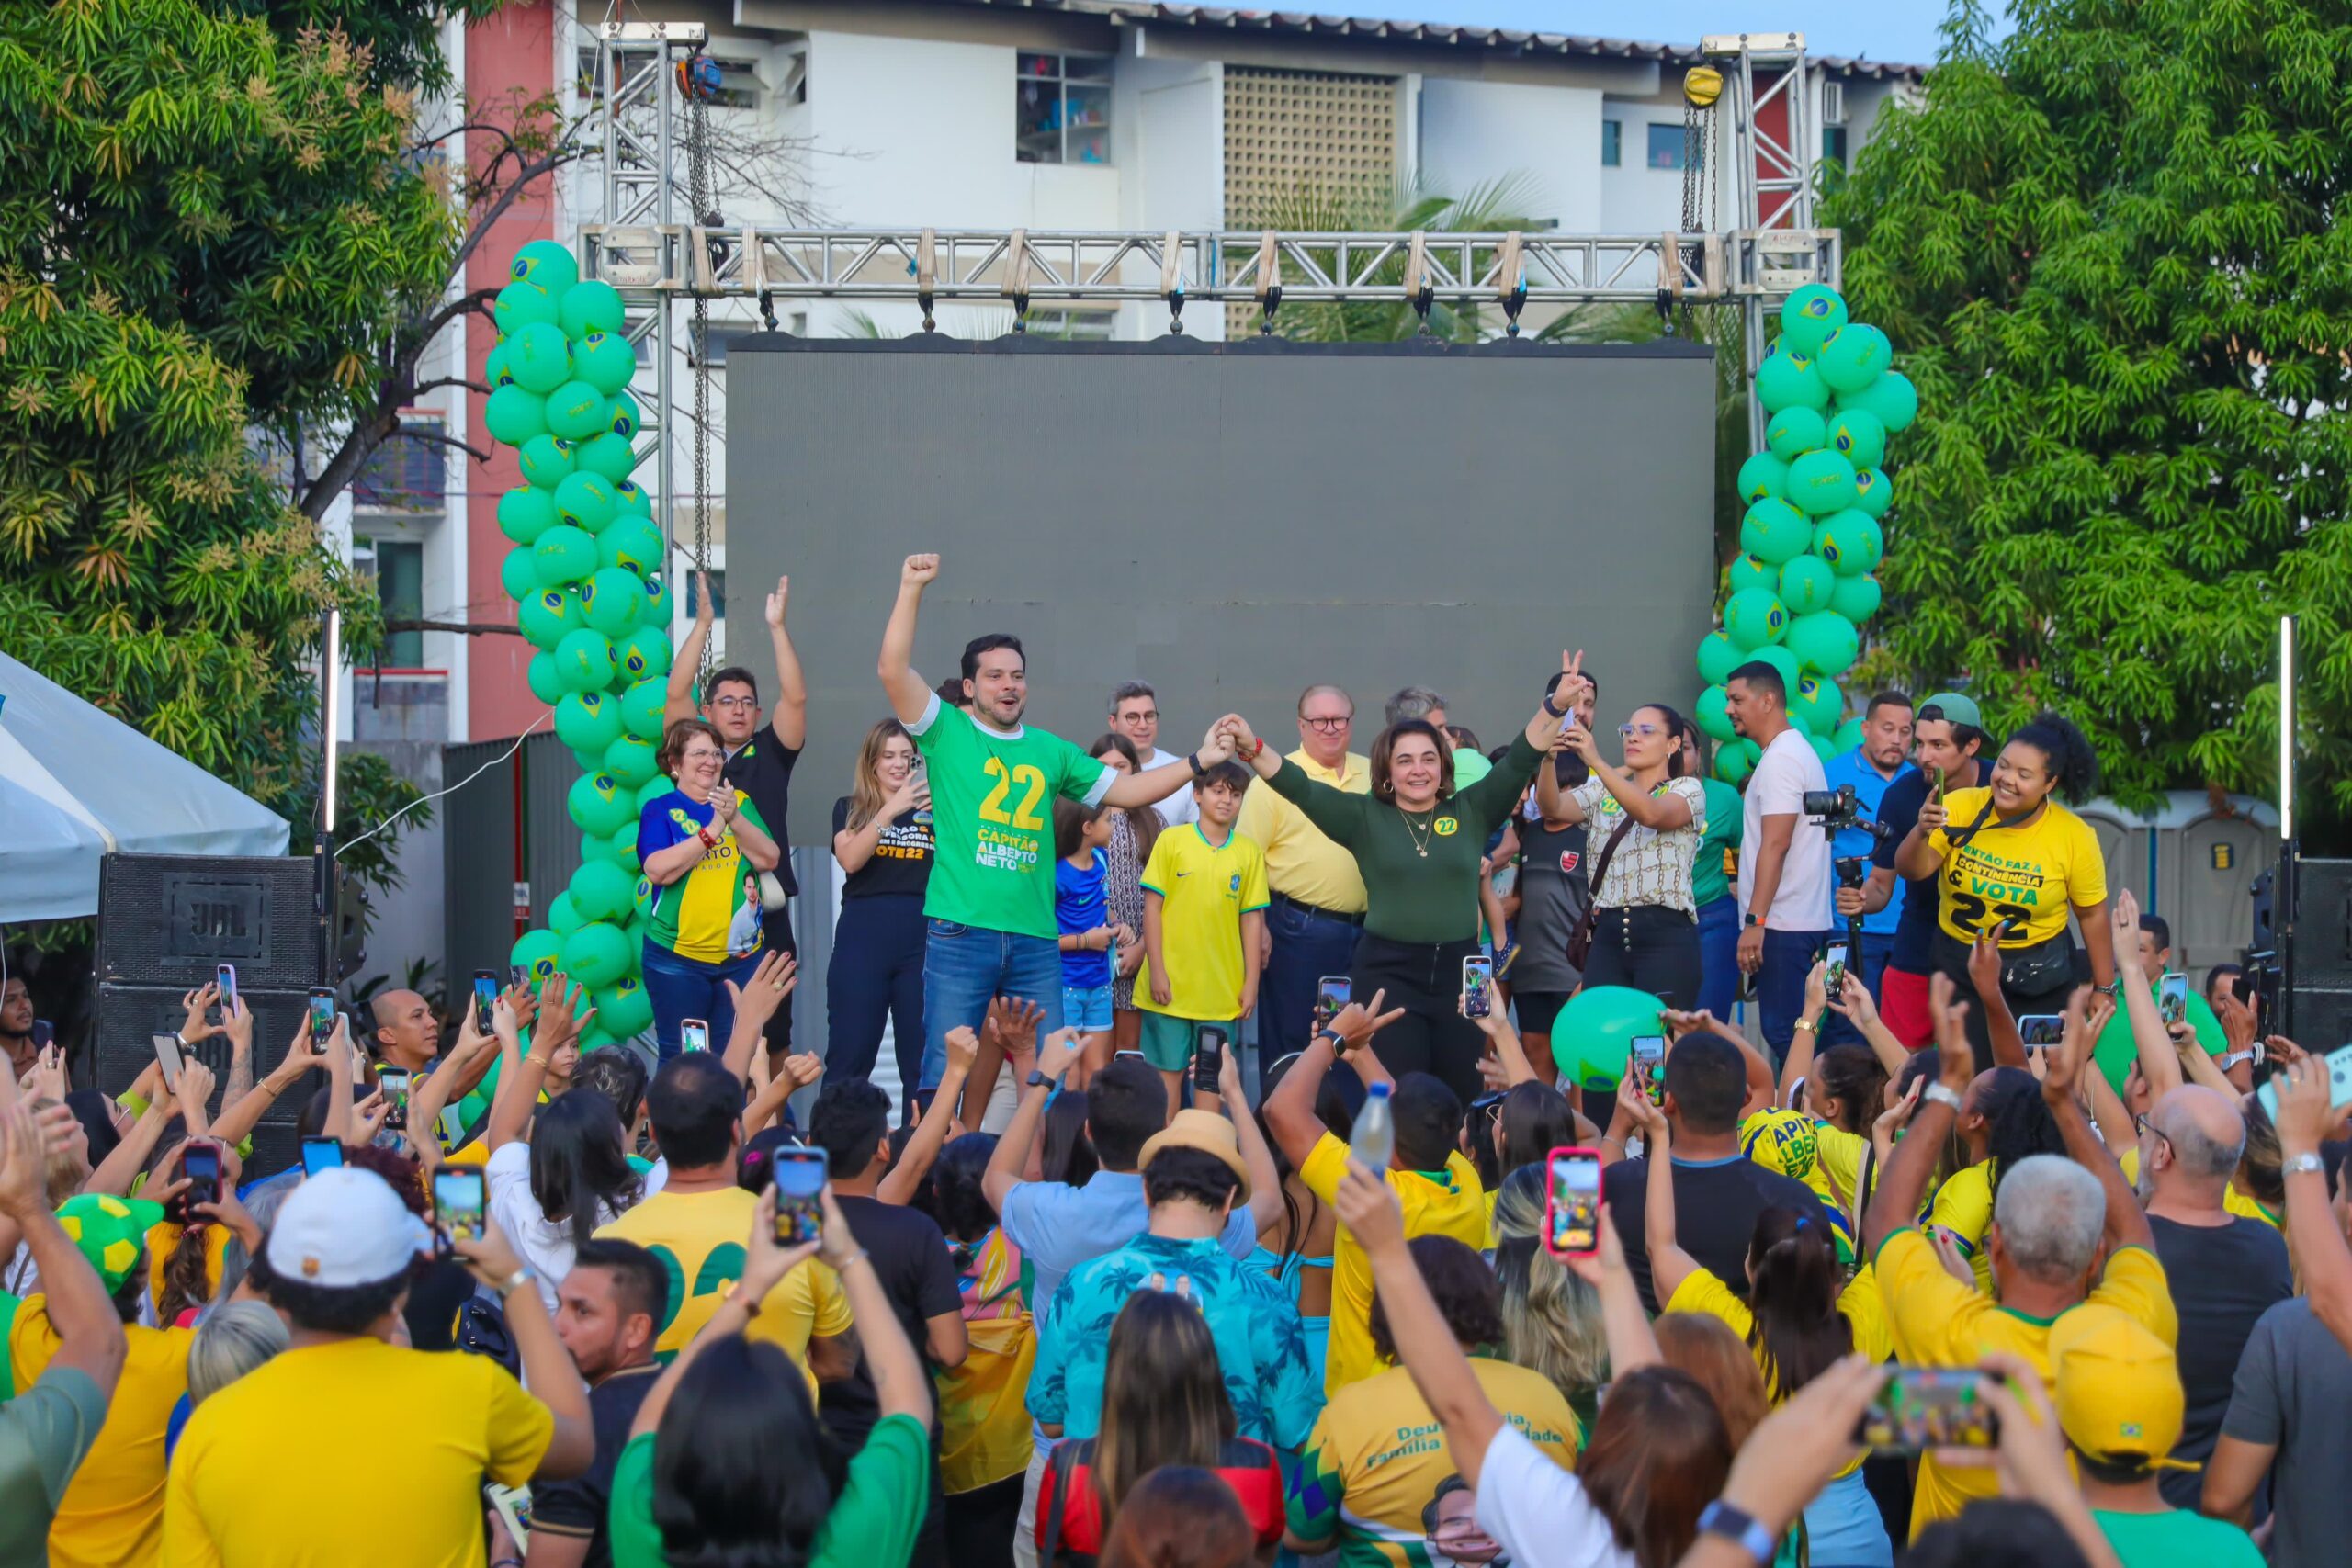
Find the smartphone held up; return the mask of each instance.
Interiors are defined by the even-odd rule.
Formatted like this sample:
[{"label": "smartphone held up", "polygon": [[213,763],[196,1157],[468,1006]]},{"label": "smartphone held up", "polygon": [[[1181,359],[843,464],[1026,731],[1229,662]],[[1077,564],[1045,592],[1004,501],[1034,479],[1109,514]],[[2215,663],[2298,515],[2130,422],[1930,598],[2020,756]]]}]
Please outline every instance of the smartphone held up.
[{"label": "smartphone held up", "polygon": [[432,1185],[435,1216],[439,1228],[451,1243],[475,1241],[483,1235],[486,1202],[484,1168],[473,1164],[445,1164],[435,1172]]},{"label": "smartphone held up", "polygon": [[827,1156],[822,1150],[795,1145],[781,1145],[773,1151],[773,1176],[775,1201],[774,1238],[778,1246],[790,1247],[814,1242],[821,1238],[823,1221],[821,1197],[828,1177]]},{"label": "smartphone held up", "polygon": [[1493,959],[1482,954],[1466,957],[1462,961],[1462,1011],[1469,1019],[1483,1019],[1491,1015],[1493,1009]]},{"label": "smartphone held up", "polygon": [[1560,1258],[1592,1256],[1599,1248],[1601,1160],[1598,1149],[1564,1146],[1552,1150],[1547,1157],[1547,1190],[1544,1240],[1547,1250]]},{"label": "smartphone held up", "polygon": [[1215,1097],[1220,1090],[1220,1077],[1229,1037],[1228,1026],[1216,1023],[1200,1023],[1196,1028],[1193,1065],[1193,1084],[1196,1093]]}]

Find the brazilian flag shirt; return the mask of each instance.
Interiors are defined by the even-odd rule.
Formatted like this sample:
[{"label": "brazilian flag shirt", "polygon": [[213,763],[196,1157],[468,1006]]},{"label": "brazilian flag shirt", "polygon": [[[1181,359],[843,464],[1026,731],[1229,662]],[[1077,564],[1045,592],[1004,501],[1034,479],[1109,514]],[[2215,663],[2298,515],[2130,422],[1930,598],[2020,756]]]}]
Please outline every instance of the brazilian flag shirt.
[{"label": "brazilian flag shirt", "polygon": [[936,853],[925,893],[925,914],[933,919],[1051,940],[1057,937],[1052,801],[1057,795],[1096,806],[1108,792],[1115,775],[1102,762],[1061,737],[1023,727],[1006,733],[985,728],[961,708],[947,708],[934,694],[920,721],[908,727],[927,761]]},{"label": "brazilian flag shirt", "polygon": [[[730,828],[714,830],[718,840],[684,875],[663,887],[640,878],[638,896],[649,917],[648,937],[686,960],[717,964],[735,955],[729,940],[738,911],[756,897],[753,872]],[[673,791],[648,803],[641,811],[637,848],[640,861],[692,839],[714,822],[713,805],[695,802],[683,791]],[[764,832],[770,830],[746,795],[733,792],[741,817]],[[750,923],[752,947],[757,947],[760,934],[756,920]]]}]

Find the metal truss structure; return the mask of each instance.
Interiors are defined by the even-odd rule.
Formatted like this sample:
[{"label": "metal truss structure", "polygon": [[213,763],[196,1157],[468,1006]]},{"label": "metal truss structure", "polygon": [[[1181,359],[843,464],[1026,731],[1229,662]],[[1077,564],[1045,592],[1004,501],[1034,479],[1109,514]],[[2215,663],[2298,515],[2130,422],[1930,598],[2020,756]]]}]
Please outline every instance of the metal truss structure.
[{"label": "metal truss structure", "polygon": [[1731,109],[1736,230],[1758,245],[1754,289],[1742,298],[1751,452],[1763,450],[1768,414],[1753,395],[1753,375],[1766,350],[1770,334],[1768,303],[1811,281],[1838,287],[1838,275],[1813,268],[1799,238],[1814,233],[1814,171],[1817,138],[1813,130],[1804,34],[1794,33],[1713,35],[1702,39],[1702,53],[1722,64]]}]

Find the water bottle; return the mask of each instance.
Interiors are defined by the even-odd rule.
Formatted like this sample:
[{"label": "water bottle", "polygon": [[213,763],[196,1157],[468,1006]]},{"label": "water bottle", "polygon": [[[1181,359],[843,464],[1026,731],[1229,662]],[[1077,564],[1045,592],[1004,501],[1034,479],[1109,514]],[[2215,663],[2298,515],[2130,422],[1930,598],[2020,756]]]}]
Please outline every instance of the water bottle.
[{"label": "water bottle", "polygon": [[1390,1165],[1394,1145],[1394,1128],[1390,1102],[1391,1084],[1376,1083],[1368,1087],[1366,1099],[1354,1122],[1350,1143],[1351,1156],[1376,1177],[1385,1175]]}]

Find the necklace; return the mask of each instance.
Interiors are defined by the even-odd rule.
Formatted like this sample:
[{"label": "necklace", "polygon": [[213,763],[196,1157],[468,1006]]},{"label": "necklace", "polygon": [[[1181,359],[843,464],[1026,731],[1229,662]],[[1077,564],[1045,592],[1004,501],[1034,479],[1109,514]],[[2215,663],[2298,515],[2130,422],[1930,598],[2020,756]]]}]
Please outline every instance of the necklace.
[{"label": "necklace", "polygon": [[1399,813],[1408,829],[1408,839],[1413,842],[1417,854],[1422,858],[1428,858],[1428,848],[1433,829],[1435,807],[1431,808],[1431,821],[1417,832],[1412,814],[1399,807]]}]

